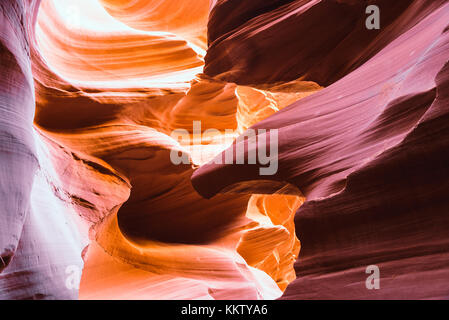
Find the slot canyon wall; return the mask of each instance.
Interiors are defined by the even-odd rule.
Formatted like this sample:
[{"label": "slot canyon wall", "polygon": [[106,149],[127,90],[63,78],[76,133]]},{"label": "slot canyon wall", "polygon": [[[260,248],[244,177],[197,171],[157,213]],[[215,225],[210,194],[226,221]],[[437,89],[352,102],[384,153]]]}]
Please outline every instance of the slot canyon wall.
[{"label": "slot canyon wall", "polygon": [[[0,299],[448,299],[449,248],[449,1],[441,0],[357,0],[197,0],[0,0]],[[278,132],[277,172],[273,175],[260,175],[260,164],[221,164],[218,160],[244,143],[238,139],[253,129],[268,138],[262,129]],[[373,3],[381,9],[381,29],[367,30],[365,8]],[[381,289],[367,290],[367,266],[379,266]],[[172,162],[173,153],[185,155],[188,161],[178,164]],[[184,137],[176,139],[171,132],[181,129]],[[200,140],[194,125],[200,121]],[[269,134],[268,146],[275,142]]]}]

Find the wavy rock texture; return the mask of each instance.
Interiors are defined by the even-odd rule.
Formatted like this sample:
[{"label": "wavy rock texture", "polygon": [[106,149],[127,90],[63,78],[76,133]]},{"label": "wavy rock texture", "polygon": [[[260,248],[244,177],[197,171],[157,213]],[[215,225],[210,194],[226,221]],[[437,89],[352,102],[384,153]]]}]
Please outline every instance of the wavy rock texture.
[{"label": "wavy rock texture", "polygon": [[107,11],[114,17],[128,25],[138,30],[171,32],[185,37],[194,43],[202,47],[206,48],[206,25],[208,20],[209,4],[208,0],[189,1],[185,0],[153,0],[149,1],[141,0],[100,0]]},{"label": "wavy rock texture", "polygon": [[[318,93],[295,103],[253,126],[253,128],[279,129],[279,171],[271,178],[276,181],[293,184],[303,193],[307,200],[295,214],[296,232],[302,244],[301,254],[295,265],[297,277],[283,295],[283,299],[447,298],[449,292],[444,284],[449,274],[446,262],[449,221],[447,217],[449,206],[446,193],[448,189],[448,118],[449,44],[448,21],[449,5],[438,2],[411,1],[399,17],[415,23],[399,34],[388,32],[389,43],[357,69]],[[260,188],[257,166],[216,165],[209,162],[193,174],[193,185],[204,197],[211,197],[222,190],[229,190],[245,182],[245,189],[254,192]],[[314,57],[323,67],[319,71],[325,78],[315,78],[316,68],[310,71],[294,70],[307,79],[333,79],[345,69],[335,68],[326,72],[327,56]],[[377,265],[380,269],[380,290],[367,290],[365,268],[370,265]],[[246,33],[243,28],[211,44],[218,47]],[[237,80],[260,82],[259,74],[270,70],[255,67],[245,74],[252,80]],[[326,12],[326,5],[338,6],[330,1],[311,7],[308,11]],[[327,34],[317,34],[317,41],[325,41]],[[344,59],[353,59],[351,50],[345,52]],[[246,35],[258,38],[266,30]],[[270,56],[270,52],[257,50],[255,54]],[[208,70],[213,70],[218,65],[211,62]],[[309,68],[312,64],[302,64],[300,68]],[[245,26],[255,23],[256,18],[247,22]],[[212,187],[208,181],[217,181]],[[214,56],[209,49],[210,60]],[[426,5],[426,10],[417,10]],[[264,45],[272,46],[268,40]]]},{"label": "wavy rock texture", "polygon": [[[227,299],[271,299],[279,297],[295,276],[293,266],[300,249],[293,222],[294,213],[303,201],[303,197],[276,195],[221,195],[212,200],[203,199],[193,188],[190,179],[195,167],[206,162],[225,148],[240,131],[291,103],[320,89],[317,84],[297,82],[266,88],[241,87],[202,74],[208,3],[198,2],[199,9],[189,18],[187,2],[180,1],[153,3],[150,11],[144,2],[129,7],[125,2],[102,2],[104,9],[97,1],[48,1],[17,3],[10,8],[23,16],[29,15],[28,32],[22,32],[28,53],[4,51],[24,58],[26,82],[9,95],[29,98],[28,122],[16,121],[18,128],[29,132],[30,162],[14,171],[8,168],[5,181],[24,182],[16,187],[22,194],[24,207],[31,196],[31,208],[38,213],[16,214],[21,208],[6,209],[4,214],[17,229],[9,228],[11,241],[5,240],[5,264],[13,260],[2,273],[0,291],[5,298],[158,299],[184,298]],[[202,132],[212,128],[219,130],[235,129],[228,142],[211,135],[206,141],[195,140],[192,121],[201,121]],[[169,156],[172,150],[187,152],[191,164],[173,165]],[[193,145],[171,138],[170,132],[182,128],[193,141]],[[32,254],[47,257],[35,266]],[[28,242],[43,238],[34,251]],[[174,5],[181,12],[167,18]],[[48,272],[63,271],[48,281]],[[55,219],[42,223],[43,214]],[[35,176],[40,181],[29,188]],[[84,265],[81,279],[75,277]],[[135,21],[137,11],[145,14]],[[60,228],[60,233],[53,234],[51,230]],[[11,187],[5,184],[5,196]]]},{"label": "wavy rock texture", "polygon": [[[289,81],[301,78],[313,81],[325,86],[329,85],[362,65],[398,36],[409,29],[445,1],[401,0],[392,2],[387,0],[367,1],[341,0],[316,1],[310,0],[285,1],[279,0],[263,1],[251,1],[228,0],[217,2],[211,11],[208,30],[210,44],[206,58],[205,73],[229,81],[244,84],[272,83],[282,81]],[[365,26],[365,8],[370,4],[377,4],[381,12],[381,30],[368,30]]]},{"label": "wavy rock texture", "polygon": [[1,61],[2,75],[0,89],[1,104],[0,137],[1,180],[0,187],[1,204],[0,213],[1,218],[0,253],[0,299],[44,299],[57,298],[72,299],[77,297],[77,292],[69,289],[65,286],[67,265],[82,268],[81,250],[85,241],[79,232],[83,227],[81,222],[76,221],[74,211],[67,207],[57,191],[59,180],[49,159],[48,150],[38,133],[32,127],[35,105],[34,88],[30,62],[30,45],[28,35],[32,32],[33,22],[39,3],[35,1],[10,1],[1,3],[0,25]]},{"label": "wavy rock texture", "polygon": [[[0,80],[0,219],[0,299],[224,299],[399,298],[447,298],[447,235],[448,127],[448,27],[449,5],[444,1],[318,1],[156,0],[14,0],[0,3],[0,43],[2,76]],[[220,165],[210,162],[230,146],[248,128],[279,129],[279,169],[276,175],[259,177],[257,165]],[[382,29],[366,30],[364,9],[370,2],[381,6]],[[371,263],[380,266],[382,291],[365,289],[365,267]],[[175,166],[169,158],[173,151],[187,155],[188,163]],[[201,122],[202,140],[197,135],[195,121]],[[171,132],[182,128],[182,136],[171,136]]]}]

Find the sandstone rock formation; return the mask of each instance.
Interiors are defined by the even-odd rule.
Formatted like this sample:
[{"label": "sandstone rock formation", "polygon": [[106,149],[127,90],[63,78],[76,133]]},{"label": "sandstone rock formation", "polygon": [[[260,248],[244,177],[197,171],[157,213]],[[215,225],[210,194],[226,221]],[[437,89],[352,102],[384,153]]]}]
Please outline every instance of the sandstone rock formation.
[{"label": "sandstone rock formation", "polygon": [[[449,277],[447,232],[449,136],[448,117],[449,2],[441,0],[359,1],[272,0],[268,1],[230,0],[196,1],[176,0],[13,0],[0,2],[0,204],[0,299],[233,299],[446,298],[448,293],[443,281]],[[278,129],[279,145],[278,172],[272,176],[260,176],[258,164],[215,164],[247,129]],[[381,7],[381,30],[366,30],[364,8],[371,3]],[[367,265],[380,266],[382,290],[366,290]],[[175,165],[171,158],[173,152],[186,155],[188,162]],[[174,129],[184,132],[180,140],[172,135]],[[200,139],[195,125],[201,121]]]},{"label": "sandstone rock formation", "polygon": [[[447,298],[448,291],[444,284],[449,271],[445,262],[447,258],[448,203],[446,194],[448,189],[448,103],[447,96],[449,63],[448,4],[442,2],[404,1],[408,6],[401,15],[397,15],[395,23],[402,26],[377,37],[389,37],[384,46],[372,50],[368,61],[360,65],[365,59],[350,63],[353,71],[319,92],[293,104],[265,120],[255,124],[254,128],[279,129],[279,171],[271,179],[287,184],[293,184],[303,193],[307,200],[296,213],[295,222],[297,235],[302,244],[301,254],[296,263],[297,278],[284,292],[283,299]],[[246,181],[246,189],[256,193],[260,184],[256,166],[215,165],[211,163],[203,166],[193,174],[193,184],[206,198]],[[312,56],[320,65],[319,71],[310,64],[301,64],[302,59],[296,60],[301,69],[291,70],[306,79],[328,82],[347,73],[346,67],[333,64],[332,69],[326,70],[328,56],[335,58],[335,51],[322,50],[324,57]],[[381,290],[367,290],[365,268],[370,265],[377,265],[381,272]],[[268,69],[275,64],[265,68],[244,66],[255,72],[246,72],[242,82],[260,82],[264,71],[280,80],[287,74],[280,70],[279,76]],[[364,48],[356,51],[344,50],[342,61],[363,57]],[[233,46],[246,31],[241,31],[236,38],[220,38],[215,44]],[[315,41],[327,42],[327,34],[317,33]],[[266,55],[272,57],[270,51],[258,50],[254,54]],[[225,79],[234,78],[232,67],[226,73]],[[256,20],[251,20],[241,30],[248,28]],[[247,37],[258,36],[264,33],[249,33]],[[208,70],[217,70],[212,61]],[[230,55],[238,52],[222,50]],[[322,47],[302,48],[305,51]],[[332,5],[330,0],[320,5]],[[217,181],[212,187],[207,181]],[[277,41],[287,41],[282,36]],[[291,55],[291,62],[298,57]],[[352,34],[344,39],[350,41]]]}]

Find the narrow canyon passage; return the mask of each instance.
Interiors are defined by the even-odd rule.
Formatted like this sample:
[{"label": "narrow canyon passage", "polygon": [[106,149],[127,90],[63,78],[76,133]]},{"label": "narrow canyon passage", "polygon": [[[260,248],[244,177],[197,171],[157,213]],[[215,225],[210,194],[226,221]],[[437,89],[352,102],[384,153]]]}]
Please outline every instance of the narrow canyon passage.
[{"label": "narrow canyon passage", "polygon": [[[346,0],[218,0],[15,0],[0,2],[0,44],[2,76],[0,82],[0,228],[0,299],[326,299],[443,298],[449,294],[444,284],[449,275],[447,261],[449,131],[448,118],[449,1],[441,0],[370,1],[381,7],[381,29],[368,31],[365,24],[365,2]],[[252,132],[276,151],[274,175],[261,175],[260,162],[251,162],[252,153],[260,156],[262,145],[248,146],[241,139]],[[371,264],[382,269],[382,290],[365,289],[366,269]],[[238,156],[239,147],[247,164],[222,162],[230,154]]]},{"label": "narrow canyon passage", "polygon": [[[141,24],[118,15],[106,3],[105,8],[112,12],[113,18],[95,1],[45,1],[41,4],[36,26],[35,69],[37,106],[35,122],[40,134],[60,151],[51,154],[57,174],[70,183],[70,190],[62,190],[69,199],[69,203],[88,225],[90,242],[88,249],[84,251],[84,266],[80,290],[80,299],[113,298],[227,298],[278,298],[295,276],[293,266],[300,249],[293,222],[294,214],[303,201],[302,195],[259,195],[246,192],[220,195],[209,200],[201,197],[192,187],[190,178],[196,167],[211,160],[247,128],[291,103],[320,89],[318,85],[311,82],[293,81],[287,85],[256,88],[222,81],[202,74],[204,54],[206,26],[198,27],[198,21],[187,22],[177,34],[178,26],[165,25],[156,30],[158,23],[138,29]],[[191,163],[176,165],[169,160],[172,149],[188,150]],[[201,122],[201,134],[213,128],[218,131],[199,140],[193,136],[193,121]],[[192,142],[176,141],[170,135],[172,130],[186,129]],[[228,129],[235,130],[226,143],[218,139]],[[94,171],[82,176],[78,171]],[[165,285],[174,282],[176,286]]]}]

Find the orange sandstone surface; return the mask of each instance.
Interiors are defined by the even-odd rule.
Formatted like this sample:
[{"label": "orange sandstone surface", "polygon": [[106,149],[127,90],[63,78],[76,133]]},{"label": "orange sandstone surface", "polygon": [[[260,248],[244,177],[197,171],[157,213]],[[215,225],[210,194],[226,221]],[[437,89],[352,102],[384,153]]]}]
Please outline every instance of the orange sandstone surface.
[{"label": "orange sandstone surface", "polygon": [[[300,251],[300,243],[295,233],[293,217],[304,199],[301,193],[286,195],[281,190],[274,195],[252,194],[247,192],[222,194],[210,199],[203,199],[193,188],[189,179],[198,166],[210,160],[230,144],[212,136],[199,141],[193,137],[193,121],[201,121],[202,132],[212,128],[220,135],[227,129],[236,130],[228,142],[252,125],[299,99],[319,90],[320,86],[312,82],[302,81],[256,87],[235,85],[203,74],[207,20],[209,11],[209,1],[196,1],[193,9],[190,1],[56,1],[48,0],[41,3],[33,37],[32,53],[36,92],[35,125],[39,139],[50,149],[49,157],[56,176],[61,182],[58,191],[64,195],[64,204],[80,216],[89,244],[83,252],[84,267],[82,271],[79,299],[269,299],[278,298],[295,276],[293,265]],[[189,153],[190,163],[175,165],[169,160],[172,149]],[[186,129],[193,143],[174,140],[170,134],[175,129]]]}]

